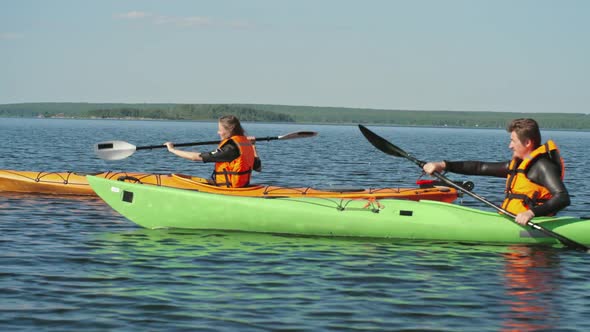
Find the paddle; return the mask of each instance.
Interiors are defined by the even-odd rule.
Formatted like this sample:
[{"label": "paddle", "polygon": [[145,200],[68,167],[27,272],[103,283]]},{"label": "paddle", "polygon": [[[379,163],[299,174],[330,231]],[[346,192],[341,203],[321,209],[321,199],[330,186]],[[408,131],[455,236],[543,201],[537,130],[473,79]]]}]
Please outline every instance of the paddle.
[{"label": "paddle", "polygon": [[[359,125],[359,128],[367,140],[374,146],[381,151],[385,153],[393,156],[405,158],[413,162],[421,168],[427,163],[414,157],[403,150],[368,129],[364,125]],[[515,219],[516,215],[498,206],[484,198],[457,184],[438,172],[433,172],[434,176],[448,185],[480,201],[502,213],[512,218],[511,221],[516,222]],[[588,252],[589,248],[582,244],[565,237],[530,221],[528,221],[526,225],[560,241],[566,246],[576,249]]]},{"label": "paddle", "polygon": [[[135,147],[135,145],[122,141],[107,141],[98,143],[94,147],[95,152],[101,159],[110,160],[120,160],[128,157],[135,153],[138,150],[149,150],[159,148],[166,148],[165,144],[157,145]],[[312,137],[317,135],[317,132],[309,131],[300,131],[298,132],[294,132],[279,136],[257,137],[256,136],[255,141],[286,140],[291,139]],[[218,141],[209,141],[173,144],[176,147],[219,144],[222,141],[216,140]]]}]

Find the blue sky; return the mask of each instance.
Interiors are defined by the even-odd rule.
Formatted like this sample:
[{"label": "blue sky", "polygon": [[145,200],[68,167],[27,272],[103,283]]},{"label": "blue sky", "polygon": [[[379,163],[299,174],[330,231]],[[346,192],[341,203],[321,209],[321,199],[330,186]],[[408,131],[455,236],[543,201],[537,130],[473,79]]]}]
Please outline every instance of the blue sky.
[{"label": "blue sky", "polygon": [[119,0],[84,1],[70,0],[0,0],[0,103],[39,102],[218,103],[243,103],[428,110],[589,113],[590,100],[590,1],[497,0],[397,1],[296,0],[292,1],[272,0],[229,1]]}]

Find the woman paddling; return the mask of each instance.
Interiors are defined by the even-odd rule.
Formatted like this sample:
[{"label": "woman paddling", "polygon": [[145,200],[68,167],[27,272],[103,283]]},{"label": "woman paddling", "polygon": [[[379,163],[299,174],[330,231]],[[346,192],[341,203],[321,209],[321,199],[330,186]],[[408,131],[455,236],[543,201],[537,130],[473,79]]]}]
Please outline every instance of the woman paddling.
[{"label": "woman paddling", "polygon": [[567,190],[563,182],[564,170],[564,165],[556,145],[550,140],[541,146],[541,136],[539,127],[536,121],[532,119],[515,119],[508,125],[507,130],[511,137],[509,147],[513,152],[512,160],[503,162],[455,161],[443,161],[426,163],[423,168],[426,173],[431,174],[438,172],[446,171],[468,175],[483,175],[507,178],[506,187],[506,197],[501,207],[517,215],[515,220],[523,226],[535,216],[546,216],[553,215],[570,204],[570,198]]},{"label": "woman paddling", "polygon": [[237,188],[249,185],[252,170],[261,171],[261,162],[257,155],[253,139],[245,136],[245,132],[238,118],[232,115],[219,117],[218,124],[218,133],[222,141],[219,144],[217,149],[211,152],[192,152],[180,150],[175,148],[173,142],[168,142],[164,143],[167,147],[169,151],[180,157],[194,161],[215,162],[215,168],[212,175],[212,183],[216,185]]}]

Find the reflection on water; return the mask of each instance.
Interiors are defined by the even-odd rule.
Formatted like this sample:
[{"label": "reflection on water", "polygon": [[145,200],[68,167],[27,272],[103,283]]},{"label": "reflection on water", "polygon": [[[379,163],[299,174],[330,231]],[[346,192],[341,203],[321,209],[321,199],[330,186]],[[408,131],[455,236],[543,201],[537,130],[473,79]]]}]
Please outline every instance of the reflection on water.
[{"label": "reflection on water", "polygon": [[523,331],[554,330],[557,326],[553,325],[558,321],[559,313],[553,306],[554,301],[559,293],[559,281],[561,277],[558,252],[534,247],[515,246],[510,248],[510,252],[504,254],[505,260],[504,272],[506,293],[507,297],[506,303],[510,308],[503,326],[504,331]]},{"label": "reflection on water", "polygon": [[[233,318],[232,326],[242,329],[249,327],[245,322],[259,326],[314,330],[324,328],[342,330],[354,324],[377,330],[398,329],[414,325],[417,329],[434,329],[441,326],[453,326],[469,330],[471,317],[494,322],[485,312],[489,301],[481,301],[485,297],[496,293],[502,284],[489,288],[490,279],[481,279],[481,275],[493,275],[503,266],[503,254],[510,253],[505,246],[476,246],[414,241],[395,243],[385,240],[341,239],[314,237],[298,237],[214,231],[182,230],[138,230],[97,234],[91,241],[93,259],[107,264],[110,287],[101,290],[117,298],[131,297],[154,306],[176,306],[176,320],[191,321],[189,312],[199,312],[201,317],[218,322]],[[131,289],[120,284],[140,284],[146,279],[163,286],[155,290],[136,286]],[[100,275],[106,275],[107,271],[101,269]],[[177,293],[177,288],[184,289],[182,294]]]}]

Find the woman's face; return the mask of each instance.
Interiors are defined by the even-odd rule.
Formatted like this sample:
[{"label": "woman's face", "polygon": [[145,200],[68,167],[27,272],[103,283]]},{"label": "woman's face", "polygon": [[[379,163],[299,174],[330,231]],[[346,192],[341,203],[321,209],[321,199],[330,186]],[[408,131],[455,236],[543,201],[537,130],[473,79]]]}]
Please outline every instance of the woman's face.
[{"label": "woman's face", "polygon": [[218,134],[222,140],[223,140],[227,139],[231,137],[231,133],[229,130],[222,126],[222,125],[219,121],[218,124]]}]

